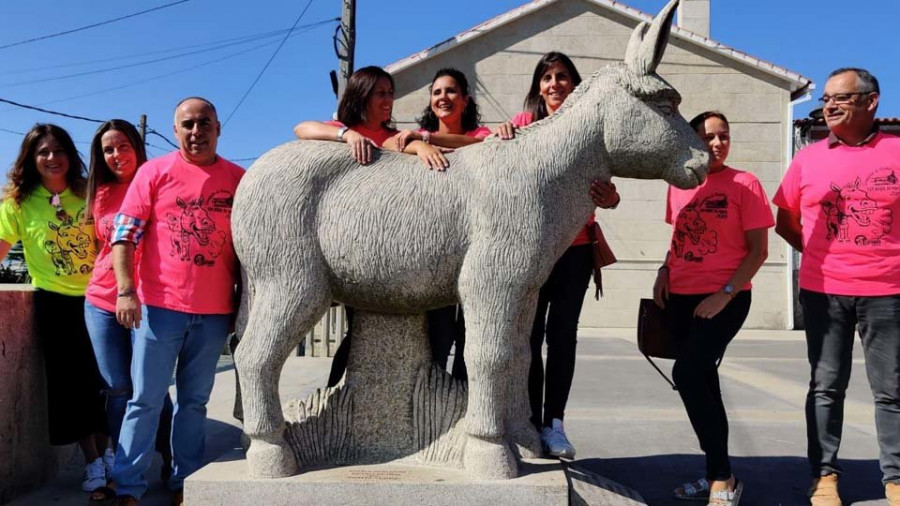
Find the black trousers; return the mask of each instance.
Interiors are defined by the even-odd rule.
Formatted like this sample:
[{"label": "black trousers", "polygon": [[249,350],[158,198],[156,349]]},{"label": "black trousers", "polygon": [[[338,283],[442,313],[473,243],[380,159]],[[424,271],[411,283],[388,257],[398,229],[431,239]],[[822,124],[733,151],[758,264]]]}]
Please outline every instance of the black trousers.
[{"label": "black trousers", "polygon": [[706,457],[706,479],[711,480],[726,480],[732,475],[728,451],[728,421],[721,395],[717,364],[724,354],[727,346],[741,328],[747,316],[751,303],[750,291],[742,291],[718,314],[710,319],[693,317],[694,309],[710,294],[694,295],[684,295],[670,294],[667,304],[667,313],[671,330],[679,343],[679,357],[675,362],[672,374],[692,426]]},{"label": "black trousers", "polygon": [[[452,372],[453,378],[467,380],[467,372],[463,358],[465,326],[461,306],[457,314],[457,306],[453,305],[426,312],[428,323],[428,335],[433,359],[442,369],[446,369],[450,350],[455,341],[457,347]],[[330,372],[327,387],[334,387],[340,382],[346,370],[352,339],[352,324],[355,310],[351,307],[345,306],[348,328],[347,333],[335,353]]]},{"label": "black trousers", "polygon": [[[551,425],[553,419],[563,419],[565,409],[574,375],[576,352],[578,322],[593,268],[591,245],[570,246],[556,263],[549,277],[541,288],[530,340],[531,348],[531,361],[528,384],[532,416],[531,421],[539,429]],[[545,368],[541,352],[545,339],[547,346],[547,359]]]},{"label": "black trousers", "polygon": [[108,433],[103,392],[104,385],[87,331],[84,318],[84,296],[69,296],[39,289],[33,295],[35,329],[42,346],[44,355],[48,406],[49,440],[52,445],[64,445],[76,442],[97,432]]}]

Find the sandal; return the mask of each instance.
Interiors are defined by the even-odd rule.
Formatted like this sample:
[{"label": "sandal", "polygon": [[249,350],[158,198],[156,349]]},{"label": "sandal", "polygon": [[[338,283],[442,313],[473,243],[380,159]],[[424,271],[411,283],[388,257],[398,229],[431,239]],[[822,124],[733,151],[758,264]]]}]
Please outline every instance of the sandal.
[{"label": "sandal", "polygon": [[735,486],[734,490],[725,490],[710,492],[709,501],[707,506],[738,506],[740,498],[742,494],[743,487],[743,483],[735,478]]},{"label": "sandal", "polygon": [[701,478],[693,482],[688,482],[673,490],[673,495],[676,499],[692,501],[708,501],[709,497],[710,485],[706,478]]}]

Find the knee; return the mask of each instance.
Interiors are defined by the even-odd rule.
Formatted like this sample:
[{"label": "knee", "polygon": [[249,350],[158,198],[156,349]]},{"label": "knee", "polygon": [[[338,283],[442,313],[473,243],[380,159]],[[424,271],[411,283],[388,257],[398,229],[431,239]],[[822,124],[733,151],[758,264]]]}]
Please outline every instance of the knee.
[{"label": "knee", "polygon": [[687,388],[702,383],[704,375],[704,369],[700,364],[690,361],[676,360],[672,372],[672,377],[673,381],[679,389]]},{"label": "knee", "polygon": [[108,398],[112,400],[115,399],[130,399],[133,393],[132,386],[129,381],[129,384],[115,385],[110,385],[105,391]]}]

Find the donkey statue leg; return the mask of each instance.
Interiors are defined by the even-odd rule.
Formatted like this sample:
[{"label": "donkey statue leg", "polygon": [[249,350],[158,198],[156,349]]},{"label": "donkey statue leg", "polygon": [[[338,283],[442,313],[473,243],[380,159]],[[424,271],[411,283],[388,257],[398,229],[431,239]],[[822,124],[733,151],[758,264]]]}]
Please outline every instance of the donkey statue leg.
[{"label": "donkey statue leg", "polygon": [[541,446],[540,435],[530,420],[531,414],[531,408],[528,390],[528,384],[531,352],[530,347],[530,338],[534,320],[538,296],[538,291],[534,289],[534,293],[530,294],[522,299],[519,316],[516,320],[516,326],[511,338],[511,358],[508,379],[507,426],[508,440],[521,458],[539,458],[541,454]]},{"label": "donkey statue leg", "polygon": [[274,276],[254,282],[250,312],[245,331],[235,355],[235,362],[243,386],[244,430],[252,441],[246,455],[252,477],[282,477],[296,474],[299,469],[294,455],[284,438],[285,425],[278,390],[278,381],[282,368],[290,353],[302,337],[326,311],[332,298],[322,268],[318,268],[322,275],[317,276],[308,269],[276,272],[295,272],[299,280],[278,279]]},{"label": "donkey statue leg", "polygon": [[[466,423],[467,439],[463,462],[467,472],[472,479],[493,480],[515,478],[518,474],[517,464],[508,444],[505,431],[505,421],[507,414],[507,389],[511,358],[510,340],[516,326],[516,318],[521,300],[520,294],[514,293],[506,279],[485,279],[483,270],[476,275],[464,267],[460,276],[459,291],[466,316],[467,340],[464,354],[469,376],[469,393]],[[503,275],[495,271],[495,275]]]}]

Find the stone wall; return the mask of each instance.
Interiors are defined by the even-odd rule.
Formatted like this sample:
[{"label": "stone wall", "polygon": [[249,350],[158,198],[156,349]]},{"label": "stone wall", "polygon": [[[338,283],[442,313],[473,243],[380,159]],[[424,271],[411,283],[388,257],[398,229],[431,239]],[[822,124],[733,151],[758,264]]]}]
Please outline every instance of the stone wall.
[{"label": "stone wall", "polygon": [[[393,73],[397,88],[394,115],[399,127],[409,128],[428,102],[429,81],[438,69],[450,66],[462,70],[468,77],[485,124],[492,126],[507,120],[521,110],[535,64],[544,53],[554,50],[569,54],[585,79],[603,65],[622,60],[635,21],[601,7],[579,0],[560,1],[497,28],[424,61]],[[730,119],[733,138],[729,165],[756,173],[771,199],[788,164],[787,149],[789,93],[787,83],[752,67],[673,36],[658,72],[682,94],[681,113],[688,119],[709,108],[721,111]],[[655,274],[668,248],[672,228],[664,222],[666,185],[661,181],[615,180],[623,201],[616,210],[596,212],[604,232],[620,262],[604,273],[604,298],[595,302],[592,287],[588,290],[580,325],[592,327],[635,327],[639,297],[650,297]],[[784,242],[772,232],[769,237],[769,259],[754,281],[754,300],[745,328],[785,329],[788,325],[789,283]]]},{"label": "stone wall", "polygon": [[17,495],[29,489],[37,487],[54,474],[56,469],[56,458],[48,441],[44,368],[40,347],[32,332],[32,288],[27,285],[0,285],[0,504],[7,502]]}]

